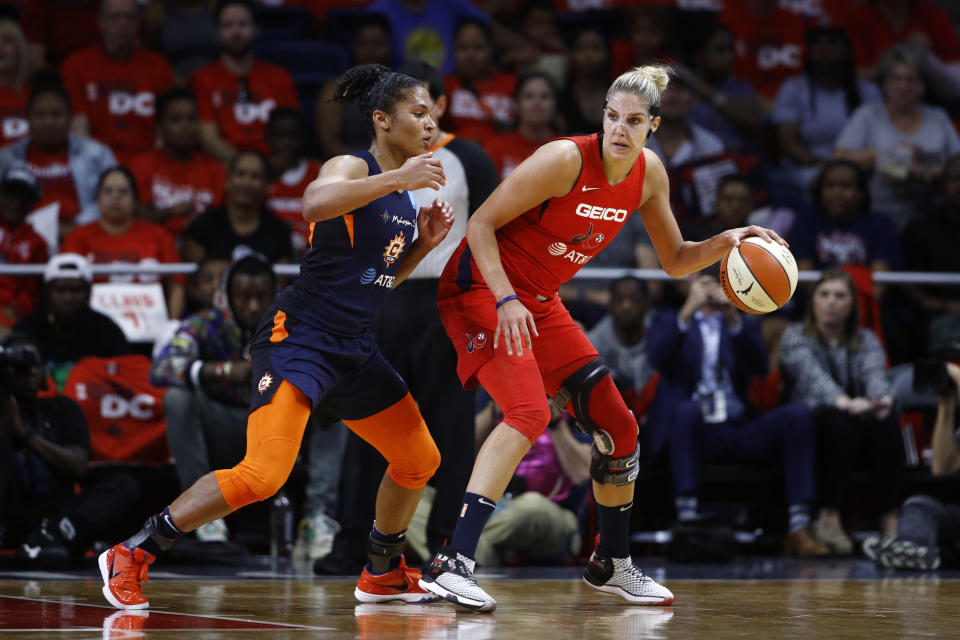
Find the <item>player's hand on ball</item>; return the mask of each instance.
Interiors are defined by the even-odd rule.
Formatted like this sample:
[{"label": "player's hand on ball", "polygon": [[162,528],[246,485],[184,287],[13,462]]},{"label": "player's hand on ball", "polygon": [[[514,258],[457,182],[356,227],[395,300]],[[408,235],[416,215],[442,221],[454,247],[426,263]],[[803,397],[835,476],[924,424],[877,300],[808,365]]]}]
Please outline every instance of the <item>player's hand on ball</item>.
[{"label": "player's hand on ball", "polygon": [[505,343],[505,347],[508,355],[512,355],[515,349],[517,357],[522,355],[524,343],[532,350],[532,336],[539,336],[532,313],[518,300],[511,300],[502,305],[497,311],[498,323],[494,336],[493,349],[497,348],[502,333]]},{"label": "player's hand on ball", "polygon": [[751,236],[756,236],[770,242],[774,242],[784,246],[789,246],[787,242],[774,231],[766,228],[755,225],[749,225],[749,226],[725,230],[719,235],[728,239],[731,247],[738,247],[745,238]]},{"label": "player's hand on ball", "polygon": [[429,152],[407,159],[400,168],[395,170],[397,173],[399,188],[407,190],[415,190],[423,188],[430,188],[436,190],[441,186],[445,185],[445,175],[440,161],[434,157],[433,153]]},{"label": "player's hand on ball", "polygon": [[418,238],[430,249],[436,247],[447,235],[454,221],[454,214],[452,205],[437,198],[429,207],[421,207],[418,214]]}]

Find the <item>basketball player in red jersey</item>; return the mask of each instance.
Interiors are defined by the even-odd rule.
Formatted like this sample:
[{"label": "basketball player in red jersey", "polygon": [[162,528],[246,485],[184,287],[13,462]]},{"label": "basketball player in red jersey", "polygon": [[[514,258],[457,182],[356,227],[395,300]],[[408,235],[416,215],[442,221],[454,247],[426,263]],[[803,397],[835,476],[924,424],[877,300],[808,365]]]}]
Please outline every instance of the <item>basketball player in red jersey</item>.
[{"label": "basketball player in red jersey", "polygon": [[505,415],[479,451],[452,541],[438,552],[420,582],[422,587],[453,602],[482,611],[493,611],[497,603],[475,581],[473,557],[482,528],[492,513],[518,463],[550,421],[548,394],[576,416],[579,426],[594,437],[591,472],[599,516],[599,542],[583,575],[586,582],[601,591],[618,595],[635,604],[665,605],[673,602],[673,594],[641,572],[630,559],[628,535],[638,460],[638,424],[616,389],[606,365],[560,301],[556,291],[610,242],[634,210],[641,216],[665,271],[678,279],[714,263],[750,234],[783,243],[775,232],[754,226],[728,230],[704,242],[684,241],[670,209],[668,179],[660,160],[643,145],[659,124],[660,98],[668,83],[668,68],[647,66],[624,73],[609,88],[603,118],[603,133],[548,142],[518,166],[476,212],[468,224],[466,237],[447,264],[438,291],[440,315],[459,355],[458,372],[465,387],[483,384]]}]

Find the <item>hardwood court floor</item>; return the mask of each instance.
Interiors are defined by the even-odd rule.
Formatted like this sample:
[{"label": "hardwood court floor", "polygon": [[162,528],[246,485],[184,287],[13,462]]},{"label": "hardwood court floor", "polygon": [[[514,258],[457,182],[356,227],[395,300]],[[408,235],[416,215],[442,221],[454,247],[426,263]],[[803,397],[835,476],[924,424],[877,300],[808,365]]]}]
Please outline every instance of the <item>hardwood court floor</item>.
[{"label": "hardwood court floor", "polygon": [[[683,576],[698,569],[663,570],[678,600],[673,607],[635,607],[584,586],[575,570],[529,570],[482,574],[482,582],[500,604],[495,614],[479,614],[441,603],[428,605],[358,604],[353,597],[354,579],[317,579],[304,575],[249,571],[226,577],[177,574],[157,569],[146,589],[153,607],[147,612],[119,612],[105,605],[97,575],[4,573],[0,579],[0,638],[129,639],[189,638],[193,640],[316,638],[371,640],[474,640],[501,639],[548,640],[571,638],[622,640],[628,638],[873,638],[960,637],[960,582],[955,574],[880,574],[870,577],[864,561],[850,561],[838,567],[814,563],[759,579],[727,579],[739,572],[733,567],[726,578],[688,579]],[[536,579],[545,573],[556,577]]]}]

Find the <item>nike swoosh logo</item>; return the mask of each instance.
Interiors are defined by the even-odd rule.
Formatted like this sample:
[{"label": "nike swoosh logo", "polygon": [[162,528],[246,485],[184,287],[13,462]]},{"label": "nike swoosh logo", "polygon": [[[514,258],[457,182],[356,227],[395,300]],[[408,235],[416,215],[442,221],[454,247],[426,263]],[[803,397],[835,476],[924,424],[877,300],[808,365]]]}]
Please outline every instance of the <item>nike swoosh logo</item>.
[{"label": "nike swoosh logo", "polygon": [[406,591],[408,587],[407,583],[405,581],[398,584],[388,585],[384,584],[378,585],[384,588],[392,589],[401,592]]},{"label": "nike swoosh logo", "polygon": [[632,509],[632,502],[630,505],[626,505],[622,507],[620,507],[619,511],[625,511],[630,509],[631,507]]},{"label": "nike swoosh logo", "polygon": [[28,556],[32,559],[36,559],[41,551],[41,546],[32,547],[29,545],[24,544],[24,549]]},{"label": "nike swoosh logo", "polygon": [[479,498],[478,501],[482,504],[483,504],[492,508],[496,508],[496,504],[484,499],[485,498]]},{"label": "nike swoosh logo", "polygon": [[599,187],[592,187],[582,186],[582,191],[585,192],[599,189]]},{"label": "nike swoosh logo", "polygon": [[112,580],[117,577],[121,575],[121,572],[115,572],[111,570],[110,572],[109,579]]}]

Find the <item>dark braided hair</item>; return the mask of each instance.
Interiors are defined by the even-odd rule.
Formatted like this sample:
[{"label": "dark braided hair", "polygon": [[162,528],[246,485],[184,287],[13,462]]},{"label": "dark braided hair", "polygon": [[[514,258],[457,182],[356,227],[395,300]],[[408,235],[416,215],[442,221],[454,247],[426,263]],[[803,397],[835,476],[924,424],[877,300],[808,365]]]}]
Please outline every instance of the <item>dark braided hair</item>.
[{"label": "dark braided hair", "polygon": [[332,100],[339,103],[357,102],[364,119],[371,131],[376,132],[373,127],[372,116],[375,109],[391,113],[395,104],[406,98],[406,92],[410,89],[422,86],[422,82],[407,75],[393,71],[383,65],[377,64],[356,65],[346,71],[338,82]]}]

